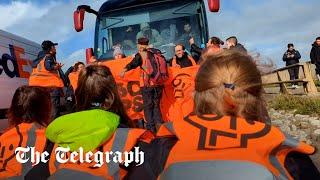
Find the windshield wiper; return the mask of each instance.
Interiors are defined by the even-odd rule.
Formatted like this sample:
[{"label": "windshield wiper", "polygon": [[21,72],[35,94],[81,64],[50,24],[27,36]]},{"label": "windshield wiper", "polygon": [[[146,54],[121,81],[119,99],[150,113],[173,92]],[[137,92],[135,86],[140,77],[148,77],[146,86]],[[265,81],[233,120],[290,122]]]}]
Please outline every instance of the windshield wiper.
[{"label": "windshield wiper", "polygon": [[109,19],[115,20],[119,20],[110,25],[102,28],[103,30],[109,28],[113,26],[121,23],[125,21],[124,20],[123,18],[113,17],[106,17],[106,21]]}]

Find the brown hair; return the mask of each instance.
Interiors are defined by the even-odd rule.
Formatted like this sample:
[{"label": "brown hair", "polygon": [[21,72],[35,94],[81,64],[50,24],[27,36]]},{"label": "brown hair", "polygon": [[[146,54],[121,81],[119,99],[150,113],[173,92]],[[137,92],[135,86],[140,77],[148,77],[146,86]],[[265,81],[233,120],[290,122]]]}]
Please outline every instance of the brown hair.
[{"label": "brown hair", "polygon": [[51,101],[49,92],[45,88],[41,87],[31,86],[23,86],[18,88],[15,92],[12,100],[11,105],[8,111],[8,118],[10,126],[16,126],[22,123],[31,123],[35,122],[45,127],[49,124],[51,116]]},{"label": "brown hair", "polygon": [[78,71],[79,67],[79,65],[86,65],[82,62],[78,62],[76,63],[75,63],[74,67],[74,71]]},{"label": "brown hair", "polygon": [[241,116],[248,120],[259,120],[260,115],[262,98],[261,99],[262,89],[262,82],[260,73],[255,64],[250,56],[237,52],[225,51],[213,56],[208,56],[199,69],[195,81],[195,113],[199,115],[206,114],[212,114],[237,116]]},{"label": "brown hair", "polygon": [[225,40],[233,43],[236,45],[238,44],[238,41],[236,37],[234,36],[232,36],[228,38]]},{"label": "brown hair", "polygon": [[211,40],[211,44],[218,45],[224,45],[224,43],[220,38],[216,37],[212,37],[210,38]]},{"label": "brown hair", "polygon": [[87,110],[93,108],[101,108],[107,110],[116,114],[120,116],[120,123],[128,126],[133,127],[132,122],[128,116],[125,110],[117,90],[116,83],[109,68],[105,66],[91,65],[85,68],[85,69],[81,71],[79,75],[78,86],[75,92],[76,100],[76,110],[79,111]]},{"label": "brown hair", "polygon": [[180,43],[179,43],[175,45],[175,47],[180,46],[181,46],[184,51],[186,49],[184,45]]}]

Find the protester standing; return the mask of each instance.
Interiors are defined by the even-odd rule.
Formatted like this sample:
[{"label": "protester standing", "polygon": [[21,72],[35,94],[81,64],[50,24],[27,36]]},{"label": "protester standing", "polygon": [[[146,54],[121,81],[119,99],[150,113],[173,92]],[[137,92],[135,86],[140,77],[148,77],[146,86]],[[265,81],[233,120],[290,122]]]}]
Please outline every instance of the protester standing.
[{"label": "protester standing", "polygon": [[[299,59],[301,58],[300,52],[294,49],[294,45],[291,43],[287,45],[288,49],[287,50],[284,54],[283,57],[283,61],[285,61],[287,66],[293,65],[299,63]],[[290,76],[290,80],[295,80],[299,79],[299,66],[296,66],[288,69]],[[296,82],[291,86],[294,88],[298,88],[297,82]]]},{"label": "protester standing", "polygon": [[138,38],[138,52],[135,56],[133,60],[120,72],[120,76],[123,78],[126,72],[139,67],[141,68],[141,72],[140,85],[142,88],[142,96],[143,100],[144,114],[146,122],[147,129],[153,132],[157,132],[157,127],[159,127],[163,122],[161,115],[160,104],[160,100],[162,96],[162,91],[164,86],[164,82],[167,80],[168,76],[165,58],[161,54],[159,50],[151,48],[148,48],[149,42],[148,38]]},{"label": "protester standing", "polygon": [[318,80],[320,80],[320,37],[317,37],[315,42],[312,44],[312,48],[310,54],[311,63],[316,65],[316,72]]},{"label": "protester standing", "polygon": [[208,52],[209,53],[213,53],[213,54],[217,53],[221,51],[221,45],[224,45],[224,43],[220,38],[216,37],[211,37],[206,44],[206,49],[203,49],[199,47],[195,44],[195,42],[194,38],[191,38],[189,41],[190,47],[191,45],[191,51],[195,57],[193,58],[197,59],[201,59],[200,58],[204,51]]},{"label": "protester standing", "polygon": [[59,44],[51,42],[51,41],[47,40],[42,42],[42,51],[39,52],[37,59],[34,60],[32,65],[33,69],[29,79],[29,86],[39,86],[49,88],[53,105],[52,118],[57,118],[60,114],[60,98],[63,93],[63,87],[68,85],[67,78],[65,78],[64,74],[60,68],[64,65],[57,62],[56,57],[56,50],[55,46]]}]

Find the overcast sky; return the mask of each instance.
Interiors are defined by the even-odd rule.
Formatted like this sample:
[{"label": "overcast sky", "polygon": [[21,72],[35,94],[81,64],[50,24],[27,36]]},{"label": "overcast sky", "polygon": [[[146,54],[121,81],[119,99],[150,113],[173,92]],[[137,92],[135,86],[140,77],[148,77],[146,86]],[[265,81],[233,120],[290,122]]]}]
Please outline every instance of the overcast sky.
[{"label": "overcast sky", "polygon": [[[320,7],[320,0],[221,0],[221,8],[219,13],[208,13],[208,22],[210,29],[210,35],[219,37],[225,39],[230,36],[236,35],[241,43],[244,44],[249,51],[257,52],[268,58],[271,58],[278,67],[283,66],[282,57],[288,43],[294,43],[296,48],[302,55],[302,60],[309,60],[309,53],[312,43],[317,36],[320,36],[320,29],[319,12],[317,8]],[[46,38],[59,43],[58,50],[58,59],[68,66],[77,60],[85,60],[85,53],[84,49],[88,47],[93,47],[94,29],[95,20],[94,15],[86,14],[84,32],[76,33],[73,28],[73,12],[79,4],[87,4],[97,10],[105,0],[49,0],[45,1],[37,0],[0,0],[0,29],[10,32],[34,41],[40,43]]]}]

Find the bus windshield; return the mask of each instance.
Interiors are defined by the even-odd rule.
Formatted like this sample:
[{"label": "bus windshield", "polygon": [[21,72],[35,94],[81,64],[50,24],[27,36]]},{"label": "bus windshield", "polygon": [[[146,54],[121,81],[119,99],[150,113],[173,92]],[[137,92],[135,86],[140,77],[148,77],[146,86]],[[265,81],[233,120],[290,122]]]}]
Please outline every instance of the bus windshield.
[{"label": "bus windshield", "polygon": [[174,46],[177,44],[183,44],[187,49],[189,46],[189,38],[194,37],[196,44],[201,45],[205,40],[205,30],[203,22],[203,14],[201,14],[203,6],[200,1],[187,2],[177,3],[176,4],[168,3],[156,6],[152,5],[138,9],[126,10],[106,13],[98,18],[96,31],[95,52],[99,60],[100,59],[113,59],[114,46],[121,46],[125,55],[128,56],[132,55],[137,52],[136,42],[139,37],[148,37],[150,46],[161,50],[167,60],[174,56]]}]

